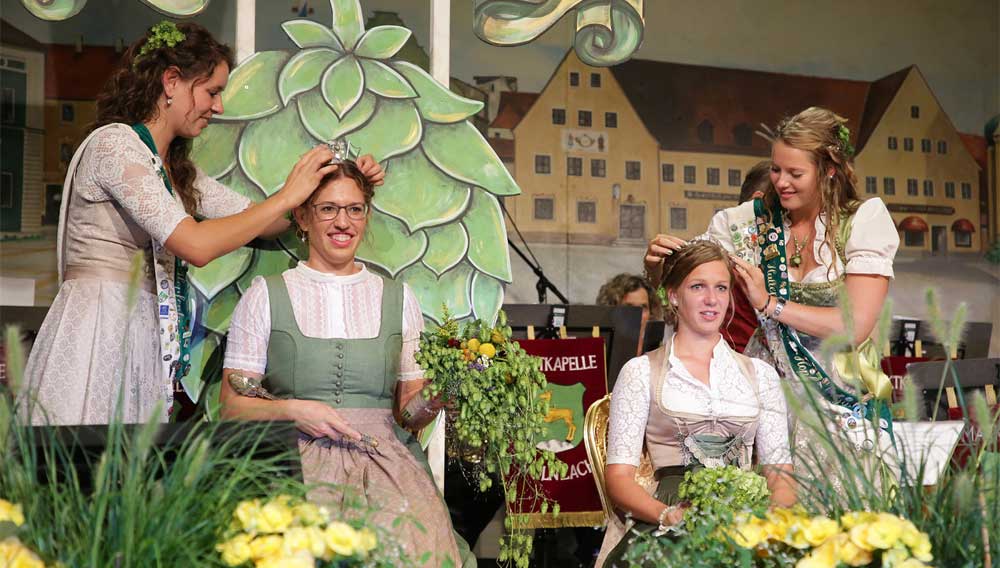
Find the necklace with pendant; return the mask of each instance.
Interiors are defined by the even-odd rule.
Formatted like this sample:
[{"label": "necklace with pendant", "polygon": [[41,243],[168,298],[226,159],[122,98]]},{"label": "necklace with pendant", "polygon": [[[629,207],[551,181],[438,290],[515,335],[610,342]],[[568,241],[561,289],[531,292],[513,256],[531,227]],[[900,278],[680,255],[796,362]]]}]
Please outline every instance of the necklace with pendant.
[{"label": "necklace with pendant", "polygon": [[801,265],[802,261],[801,253],[804,247],[805,242],[800,242],[799,240],[789,228],[789,234],[791,234],[794,248],[794,253],[790,258],[790,262],[791,266],[795,267],[799,267]]}]

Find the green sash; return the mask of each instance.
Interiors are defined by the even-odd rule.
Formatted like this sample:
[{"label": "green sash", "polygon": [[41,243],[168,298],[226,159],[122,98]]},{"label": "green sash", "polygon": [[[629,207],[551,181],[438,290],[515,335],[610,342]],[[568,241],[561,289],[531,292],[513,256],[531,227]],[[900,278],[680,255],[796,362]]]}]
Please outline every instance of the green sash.
[{"label": "green sash", "polygon": [[[833,381],[800,340],[796,331],[785,324],[775,321],[792,370],[801,380],[813,384],[827,401],[850,410],[854,420],[879,418],[879,426],[892,436],[892,417],[887,404],[878,402],[874,399],[859,400],[857,396],[841,388]],[[763,271],[767,292],[788,301],[790,289],[782,219],[783,209],[776,203],[769,215],[762,199],[754,200],[754,209],[757,225],[757,236],[761,251],[760,266]],[[847,417],[848,423],[853,418]]]}]

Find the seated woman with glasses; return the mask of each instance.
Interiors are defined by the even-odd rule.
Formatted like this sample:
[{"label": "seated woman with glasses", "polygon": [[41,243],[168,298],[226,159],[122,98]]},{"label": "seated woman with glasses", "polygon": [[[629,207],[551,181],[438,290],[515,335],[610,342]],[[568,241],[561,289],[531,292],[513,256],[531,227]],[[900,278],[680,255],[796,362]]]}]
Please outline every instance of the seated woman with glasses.
[{"label": "seated woman with glasses", "polygon": [[[325,176],[309,199],[294,211],[301,238],[309,243],[309,259],[277,276],[255,278],[234,311],[226,352],[221,397],[223,417],[229,419],[294,421],[301,433],[299,441],[304,482],[319,485],[309,497],[335,508],[359,497],[375,510],[372,521],[394,534],[411,560],[430,552],[433,566],[448,564],[462,567],[462,558],[475,561],[464,542],[454,536],[448,511],[432,480],[426,458],[414,436],[399,426],[396,417],[412,431],[431,422],[441,405],[423,398],[421,391],[426,382],[414,358],[424,318],[413,292],[398,282],[373,274],[354,258],[364,238],[374,187],[352,161],[344,161],[336,171]],[[348,486],[346,495],[326,484]]]}]

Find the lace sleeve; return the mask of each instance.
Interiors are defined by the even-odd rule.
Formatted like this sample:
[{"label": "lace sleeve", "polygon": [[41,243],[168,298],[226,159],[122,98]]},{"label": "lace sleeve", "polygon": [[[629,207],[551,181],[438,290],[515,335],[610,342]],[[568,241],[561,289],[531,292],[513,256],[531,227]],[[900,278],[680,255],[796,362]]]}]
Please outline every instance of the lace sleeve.
[{"label": "lace sleeve", "polygon": [[403,322],[403,329],[402,348],[400,356],[400,370],[398,378],[402,381],[422,379],[424,373],[415,360],[415,354],[418,349],[420,334],[424,329],[424,320],[420,305],[409,286],[404,283]]},{"label": "lace sleeve", "polygon": [[253,203],[250,199],[232,190],[206,174],[199,167],[194,184],[200,194],[198,214],[203,218],[214,219],[234,215],[243,211]]},{"label": "lace sleeve", "polygon": [[[169,194],[159,175],[153,156],[137,136],[125,125],[109,127],[94,137],[85,151],[78,175],[82,175],[81,179],[91,178],[100,190],[123,207],[133,220],[157,242],[164,243],[183,219],[188,216],[179,202]],[[81,196],[93,200],[100,197],[83,192]]]},{"label": "lace sleeve", "polygon": [[223,367],[263,374],[266,370],[267,356],[267,349],[271,328],[269,300],[267,286],[263,278],[259,276],[254,278],[251,285],[246,291],[234,309],[230,326]]},{"label": "lace sleeve", "polygon": [[758,377],[761,406],[760,419],[755,444],[762,464],[791,464],[792,460],[789,447],[789,439],[786,401],[777,372],[773,367],[762,361],[754,358],[753,363]]},{"label": "lace sleeve", "polygon": [[894,223],[887,208],[879,197],[867,199],[858,209],[854,217],[851,233],[844,247],[847,260],[846,274],[869,274],[893,277],[893,260],[899,245],[899,236]]},{"label": "lace sleeve", "polygon": [[649,386],[650,374],[649,359],[645,355],[631,359],[623,366],[614,388],[611,401],[608,435],[607,464],[622,464],[639,466],[650,405]]}]

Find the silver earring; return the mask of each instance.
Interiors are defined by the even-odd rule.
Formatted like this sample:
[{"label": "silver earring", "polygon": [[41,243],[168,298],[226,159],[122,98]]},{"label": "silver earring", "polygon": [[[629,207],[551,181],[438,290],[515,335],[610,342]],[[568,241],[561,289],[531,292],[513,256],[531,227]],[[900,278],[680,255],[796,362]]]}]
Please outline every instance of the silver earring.
[{"label": "silver earring", "polygon": [[167,97],[166,102],[167,106],[171,106],[173,101],[172,97]]}]

